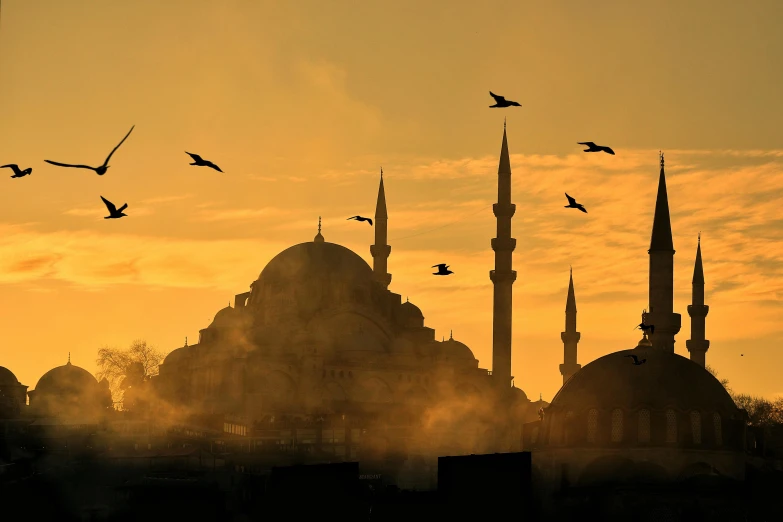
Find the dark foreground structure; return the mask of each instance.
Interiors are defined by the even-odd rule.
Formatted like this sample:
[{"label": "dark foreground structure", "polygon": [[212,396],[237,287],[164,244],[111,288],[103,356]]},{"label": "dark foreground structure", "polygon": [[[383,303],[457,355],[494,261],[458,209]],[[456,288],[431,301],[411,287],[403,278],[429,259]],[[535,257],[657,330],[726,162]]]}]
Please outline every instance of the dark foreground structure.
[{"label": "dark foreground structure", "polygon": [[590,520],[613,521],[718,521],[735,522],[780,520],[783,513],[783,470],[749,469],[744,483],[710,477],[663,484],[642,483],[629,480],[588,487],[564,487],[547,502],[537,487],[530,452],[443,457],[438,460],[438,488],[428,491],[406,491],[385,483],[381,475],[363,474],[359,462],[274,467],[261,474],[227,466],[188,471],[171,460],[166,471],[113,464],[98,460],[42,461],[35,465],[4,470],[0,478],[0,502],[4,513],[15,513],[29,520],[86,521],[264,521],[268,520],[427,521],[498,517],[520,521],[563,521]]}]

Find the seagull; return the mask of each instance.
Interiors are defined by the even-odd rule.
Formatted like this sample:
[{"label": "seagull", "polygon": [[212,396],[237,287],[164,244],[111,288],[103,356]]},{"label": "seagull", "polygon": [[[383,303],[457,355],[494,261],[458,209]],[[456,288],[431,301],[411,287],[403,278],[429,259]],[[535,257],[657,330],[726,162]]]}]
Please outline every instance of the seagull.
[{"label": "seagull", "polygon": [[648,325],[643,322],[642,322],[633,329],[639,329],[645,332],[649,331],[650,335],[654,334],[654,325]]},{"label": "seagull", "polygon": [[19,178],[23,177],[32,173],[32,168],[28,168],[23,170],[20,169],[18,165],[14,164],[9,164],[7,165],[0,166],[0,168],[11,168],[15,174],[10,177],[13,178]]},{"label": "seagull", "polygon": [[615,155],[615,152],[609,147],[603,146],[599,146],[592,142],[578,142],[578,144],[585,145],[590,148],[584,150],[584,152],[605,152],[612,155]]},{"label": "seagull", "polygon": [[454,273],[453,271],[449,270],[449,265],[448,265],[444,263],[441,264],[433,265],[432,268],[438,268],[438,272],[432,274],[435,275],[441,275],[445,276]]},{"label": "seagull", "polygon": [[564,206],[564,208],[576,208],[580,210],[585,213],[587,213],[586,209],[584,208],[582,204],[577,203],[575,199],[570,196],[566,193],[565,194],[569,202],[569,205]]},{"label": "seagull", "polygon": [[111,202],[106,199],[101,195],[101,198],[111,214],[103,219],[113,219],[120,218],[127,215],[122,212],[129,206],[125,203],[121,208],[117,209],[115,205]]},{"label": "seagull", "polygon": [[56,162],[49,160],[43,160],[46,162],[57,166],[77,168],[81,168],[86,169],[93,170],[99,175],[104,175],[107,171],[109,167],[108,163],[111,157],[127,138],[135,127],[135,124],[127,134],[117,146],[113,149],[104,162],[102,166],[96,167],[98,168],[85,165],[79,165],[67,164]]},{"label": "seagull", "polygon": [[522,105],[514,101],[510,101],[506,100],[503,96],[496,95],[490,91],[490,95],[495,99],[495,105],[489,106],[491,108],[503,108],[513,106],[520,106]]},{"label": "seagull", "polygon": [[190,165],[200,166],[204,166],[212,168],[220,172],[223,172],[219,167],[210,161],[204,159],[197,154],[190,153],[186,151],[187,154],[191,156],[195,163],[190,163]]},{"label": "seagull", "polygon": [[640,360],[637,355],[631,354],[629,354],[624,357],[629,357],[633,358],[633,364],[636,365],[640,365],[645,363],[647,359],[642,359]]},{"label": "seagull", "polygon": [[350,220],[352,219],[361,222],[365,221],[369,222],[370,226],[372,226],[373,222],[371,218],[362,217],[357,215],[346,219]]}]

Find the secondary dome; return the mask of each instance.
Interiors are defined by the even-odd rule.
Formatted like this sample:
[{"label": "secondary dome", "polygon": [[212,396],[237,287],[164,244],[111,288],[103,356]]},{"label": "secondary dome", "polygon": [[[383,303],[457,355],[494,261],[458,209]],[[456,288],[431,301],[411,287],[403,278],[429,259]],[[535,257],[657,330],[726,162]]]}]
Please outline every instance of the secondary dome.
[{"label": "secondary dome", "polygon": [[462,360],[471,362],[476,360],[473,353],[468,346],[450,337],[450,339],[442,342],[441,345],[441,355],[448,360]]},{"label": "secondary dome", "polygon": [[94,376],[85,370],[68,362],[66,365],[61,366],[51,369],[40,378],[35,388],[35,392],[39,395],[43,393],[56,393],[92,390],[98,383]]},{"label": "secondary dome", "polygon": [[423,327],[424,317],[422,311],[416,305],[406,300],[407,301],[401,304],[397,314],[399,323],[403,326],[409,328]]},{"label": "secondary dome", "polygon": [[18,380],[14,374],[8,369],[4,367],[0,366],[0,386],[11,386],[20,384]]},{"label": "secondary dome", "polygon": [[[615,352],[602,357],[588,364],[571,377],[552,400],[549,411],[585,411],[591,408],[616,408],[631,409],[643,407],[658,409],[670,408],[718,412],[722,415],[734,416],[739,411],[730,395],[715,377],[698,364],[677,354],[640,345],[634,349]],[[635,365],[630,355],[646,360],[643,364]]]}]

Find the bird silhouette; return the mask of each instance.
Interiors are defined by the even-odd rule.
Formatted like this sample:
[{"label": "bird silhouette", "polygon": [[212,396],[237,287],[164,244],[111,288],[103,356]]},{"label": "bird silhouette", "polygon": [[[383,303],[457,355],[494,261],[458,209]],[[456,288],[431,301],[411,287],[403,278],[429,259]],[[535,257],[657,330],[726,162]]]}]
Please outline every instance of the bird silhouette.
[{"label": "bird silhouette", "polygon": [[503,108],[513,106],[520,106],[522,105],[516,102],[507,100],[502,96],[497,95],[489,91],[490,95],[495,99],[495,105],[488,106],[491,108]]},{"label": "bird silhouette", "polygon": [[444,263],[441,264],[433,265],[432,268],[438,268],[438,272],[432,274],[435,275],[440,275],[445,276],[454,273],[453,271],[449,270],[449,265],[448,265]]},{"label": "bird silhouette", "polygon": [[7,165],[0,166],[0,168],[11,168],[14,173],[10,178],[19,178],[23,177],[32,173],[32,168],[28,168],[23,170],[20,169],[18,165],[14,164],[9,164]]},{"label": "bird silhouette", "polygon": [[101,196],[101,198],[109,211],[110,215],[103,218],[106,219],[115,219],[120,218],[124,216],[128,216],[122,212],[128,207],[127,203],[118,209],[116,207],[113,203]]},{"label": "bird silhouette", "polygon": [[212,168],[220,172],[224,172],[218,166],[210,161],[204,159],[197,154],[190,153],[186,151],[187,154],[190,155],[194,162],[189,164],[191,165],[200,166],[204,166]]},{"label": "bird silhouette", "polygon": [[577,203],[575,199],[570,196],[566,193],[565,194],[569,202],[569,205],[564,206],[564,208],[576,208],[580,210],[585,213],[587,213],[586,209],[584,208],[582,204]]},{"label": "bird silhouette", "polygon": [[584,152],[605,152],[612,155],[615,155],[615,152],[609,147],[596,145],[594,142],[578,142],[578,144],[585,145],[590,148],[584,150]]},{"label": "bird silhouette", "polygon": [[80,168],[86,169],[93,170],[99,175],[103,175],[107,172],[108,168],[110,168],[108,164],[111,157],[127,138],[135,127],[135,124],[126,135],[114,149],[110,153],[107,157],[103,164],[97,168],[85,165],[79,165],[67,164],[53,161],[49,160],[43,160],[46,162],[54,165],[63,167]]},{"label": "bird silhouette", "polygon": [[633,329],[639,329],[643,331],[644,332],[649,332],[650,335],[654,334],[654,325],[648,325],[643,322],[642,322]]},{"label": "bird silhouette", "polygon": [[351,220],[356,220],[360,222],[364,221],[369,222],[370,226],[372,226],[373,222],[371,218],[362,217],[357,215],[346,219]]},{"label": "bird silhouette", "polygon": [[633,360],[633,364],[636,365],[640,365],[645,363],[647,359],[642,359],[640,360],[637,355],[631,354],[629,354],[624,357],[631,357]]}]

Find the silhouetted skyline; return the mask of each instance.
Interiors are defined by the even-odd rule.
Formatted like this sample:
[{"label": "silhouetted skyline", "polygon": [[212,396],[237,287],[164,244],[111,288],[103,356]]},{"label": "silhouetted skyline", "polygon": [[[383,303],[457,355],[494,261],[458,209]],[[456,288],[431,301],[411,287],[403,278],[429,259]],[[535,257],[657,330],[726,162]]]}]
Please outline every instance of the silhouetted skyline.
[{"label": "silhouetted skyline", "polygon": [[[499,112],[487,109],[487,86],[523,106],[505,109],[512,139],[513,199],[517,206],[514,301],[513,375],[532,398],[540,390],[548,398],[560,387],[562,310],[566,292],[565,270],[572,264],[580,302],[579,363],[634,345],[638,336],[629,330],[646,299],[646,254],[656,189],[658,149],[666,150],[670,206],[675,248],[675,311],[684,317],[678,340],[686,340],[696,233],[703,230],[707,337],[712,342],[707,361],[743,391],[768,395],[783,392],[774,369],[783,363],[776,346],[781,324],[781,244],[775,195],[783,191],[783,156],[776,133],[783,109],[779,96],[781,43],[774,22],[781,5],[680,7],[677,14],[654,5],[629,7],[621,19],[607,19],[591,6],[530,8],[512,5],[502,20],[491,6],[458,5],[443,25],[432,6],[417,6],[420,24],[398,35],[411,16],[404,3],[355,11],[343,6],[261,4],[236,8],[196,2],[190,13],[165,5],[109,5],[82,10],[55,2],[4,2],[0,32],[0,92],[2,163],[32,167],[37,176],[4,181],[0,196],[2,327],[6,337],[5,364],[30,386],[69,351],[90,371],[98,348],[142,337],[169,351],[208,323],[217,307],[283,248],[312,238],[318,214],[324,216],[324,235],[368,259],[374,231],[345,220],[375,202],[378,163],[387,166],[390,288],[416,301],[439,336],[455,324],[484,366],[490,362],[492,286],[486,275],[492,266]],[[44,164],[43,159],[90,164],[99,161],[133,121],[140,125],[100,178]],[[196,175],[178,150],[206,150],[232,177]],[[105,224],[99,194],[131,203],[134,217]],[[566,42],[589,42],[606,60],[598,65],[562,48]],[[613,146],[618,155],[586,154],[574,144],[588,137]],[[458,267],[459,277],[435,278],[426,270],[435,257]],[[589,208],[589,216],[562,210],[563,189]],[[282,32],[267,24],[272,15],[300,20],[301,25]],[[738,86],[755,85],[755,96],[735,99]],[[702,30],[731,23],[731,35]],[[452,78],[481,65],[481,74]],[[688,356],[683,341],[676,352]]]}]

